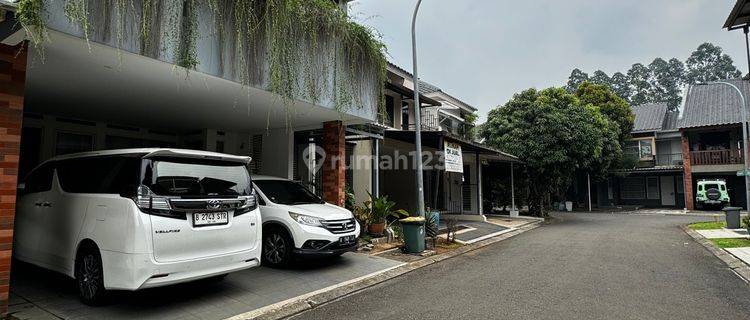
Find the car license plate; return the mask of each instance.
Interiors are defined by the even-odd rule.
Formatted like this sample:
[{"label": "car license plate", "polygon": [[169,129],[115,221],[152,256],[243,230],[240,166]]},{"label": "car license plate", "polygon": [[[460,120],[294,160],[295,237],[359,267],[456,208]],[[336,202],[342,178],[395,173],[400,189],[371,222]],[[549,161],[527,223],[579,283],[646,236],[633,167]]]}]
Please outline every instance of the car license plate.
[{"label": "car license plate", "polygon": [[345,245],[349,245],[355,243],[356,239],[356,237],[352,235],[350,236],[341,237],[339,240],[340,244]]},{"label": "car license plate", "polygon": [[229,220],[228,216],[228,212],[213,212],[209,213],[194,213],[193,218],[194,226],[198,227],[200,226],[204,226],[221,225],[228,224]]}]

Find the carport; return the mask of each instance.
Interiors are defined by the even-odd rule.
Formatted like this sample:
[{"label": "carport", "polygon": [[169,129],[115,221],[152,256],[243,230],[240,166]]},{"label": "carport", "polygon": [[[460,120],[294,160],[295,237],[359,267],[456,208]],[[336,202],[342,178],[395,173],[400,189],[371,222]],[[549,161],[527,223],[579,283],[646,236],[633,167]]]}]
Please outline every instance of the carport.
[{"label": "carport", "polygon": [[[56,155],[85,151],[137,147],[173,147],[205,150],[252,156],[254,160],[251,166],[253,173],[291,178],[295,177],[295,132],[315,130],[323,133],[325,154],[344,158],[346,126],[374,121],[376,108],[369,108],[379,99],[367,96],[361,101],[364,105],[344,111],[336,108],[328,98],[315,103],[302,99],[287,99],[263,89],[265,78],[247,86],[226,75],[231,72],[218,67],[212,34],[203,34],[199,39],[197,58],[202,62],[196,70],[188,70],[169,62],[175,58],[163,53],[138,54],[138,43],[126,43],[120,50],[112,46],[116,38],[112,29],[97,30],[89,43],[82,38],[82,34],[62,12],[62,2],[50,1],[48,39],[42,52],[28,42],[26,33],[20,29],[10,7],[0,2],[0,131],[0,307],[5,315],[11,286],[11,263],[17,182],[37,164]],[[328,202],[343,204],[344,162],[333,162],[322,165],[322,194]],[[342,277],[357,276],[371,269],[361,267],[362,261],[345,257],[341,267],[332,266],[332,271],[353,268],[351,273],[342,270]],[[44,282],[34,285],[33,290],[59,289],[44,286],[59,286],[57,282]],[[29,276],[28,265],[19,264],[19,274]],[[317,286],[302,286],[308,289],[319,289],[325,282]],[[55,290],[40,294],[56,295]],[[375,88],[375,82],[365,84]]]}]

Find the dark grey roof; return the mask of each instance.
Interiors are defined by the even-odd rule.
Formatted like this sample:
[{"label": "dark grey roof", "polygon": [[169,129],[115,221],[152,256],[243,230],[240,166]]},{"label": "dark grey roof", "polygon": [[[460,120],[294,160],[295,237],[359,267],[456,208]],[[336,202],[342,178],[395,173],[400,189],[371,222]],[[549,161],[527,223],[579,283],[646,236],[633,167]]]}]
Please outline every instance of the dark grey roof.
[{"label": "dark grey roof", "polygon": [[[437,92],[439,92],[452,99],[459,103],[463,104],[473,111],[477,111],[477,109],[471,105],[447,93],[438,87],[430,83],[420,80],[418,85],[420,86],[419,90],[421,94],[425,95]],[[393,68],[406,74],[413,79],[413,74],[400,67],[392,62],[388,62],[389,66]]]},{"label": "dark grey roof", "polygon": [[634,133],[656,131],[660,131],[662,128],[664,123],[667,107],[667,103],[647,103],[639,106],[631,107],[635,116],[635,120],[634,127],[632,131]]},{"label": "dark grey roof", "polygon": [[[741,123],[742,119],[741,115],[742,111],[741,100],[740,96],[734,88],[725,84],[717,83],[693,85],[688,90],[684,107],[682,111],[682,117],[678,122],[678,129],[687,128]],[[742,91],[744,96],[750,99],[750,82],[739,79],[727,80],[726,81],[736,86]]]},{"label": "dark grey roof", "polygon": [[423,81],[420,81],[420,92],[424,94],[428,94],[440,91],[442,91],[439,87]]},{"label": "dark grey roof", "polygon": [[667,111],[664,120],[662,127],[662,131],[672,131],[677,130],[677,125],[679,117],[679,112],[675,111]]}]

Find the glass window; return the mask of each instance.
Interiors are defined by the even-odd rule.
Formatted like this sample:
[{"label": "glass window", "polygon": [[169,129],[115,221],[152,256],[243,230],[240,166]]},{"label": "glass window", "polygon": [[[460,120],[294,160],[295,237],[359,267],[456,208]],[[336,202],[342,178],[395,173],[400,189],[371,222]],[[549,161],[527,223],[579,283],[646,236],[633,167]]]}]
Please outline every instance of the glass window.
[{"label": "glass window", "polygon": [[61,187],[65,192],[76,193],[91,193],[118,194],[125,191],[126,187],[133,189],[137,186],[140,175],[140,165],[141,161],[139,157],[132,156],[130,157],[95,157],[75,159],[61,161],[58,166],[58,174]]},{"label": "glass window", "polygon": [[155,181],[148,186],[155,194],[169,196],[228,196],[247,195],[251,194],[251,180],[247,169],[243,164],[223,161],[211,161],[187,159],[157,159],[152,165]]},{"label": "glass window", "polygon": [[639,142],[640,148],[640,155],[643,159],[643,157],[648,157],[653,155],[652,145],[650,140],[642,140]]},{"label": "glass window", "polygon": [[25,179],[25,186],[23,192],[25,194],[32,193],[45,192],[51,190],[52,185],[52,181],[54,169],[54,164],[50,163],[46,163],[32,171]]},{"label": "glass window", "polygon": [[642,177],[626,177],[621,180],[620,190],[621,188],[621,199],[644,199],[646,196],[645,183],[645,179]]},{"label": "glass window", "polygon": [[70,133],[64,132],[57,132],[56,155],[61,155],[81,152],[92,151],[93,149],[93,136],[91,135]]},{"label": "glass window", "polygon": [[269,200],[277,204],[290,205],[323,203],[322,199],[321,199],[306,188],[301,183],[285,180],[261,180],[254,182],[258,187]]}]

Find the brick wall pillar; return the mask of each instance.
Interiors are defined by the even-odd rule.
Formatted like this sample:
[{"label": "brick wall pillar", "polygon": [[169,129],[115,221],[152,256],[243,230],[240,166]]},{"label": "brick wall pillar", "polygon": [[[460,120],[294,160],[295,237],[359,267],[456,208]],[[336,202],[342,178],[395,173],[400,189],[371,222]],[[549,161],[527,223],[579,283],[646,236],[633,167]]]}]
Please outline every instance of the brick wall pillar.
[{"label": "brick wall pillar", "polygon": [[330,203],[343,206],[345,201],[345,128],[341,121],[324,122],[322,147],[325,153],[325,158],[323,162],[322,171],[323,176],[322,180],[323,196],[324,200]]},{"label": "brick wall pillar", "polygon": [[692,170],[690,150],[689,143],[689,139],[683,131],[681,139],[681,143],[683,160],[683,177],[684,185],[685,207],[689,210],[694,210],[694,194],[693,189]]},{"label": "brick wall pillar", "polygon": [[10,267],[11,263],[17,180],[19,161],[23,107],[27,48],[23,45],[13,47],[0,44],[0,311],[4,316],[7,312],[9,288]]}]

